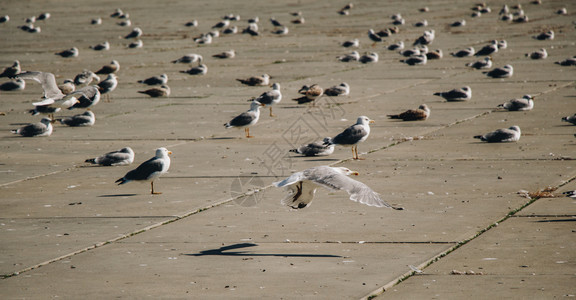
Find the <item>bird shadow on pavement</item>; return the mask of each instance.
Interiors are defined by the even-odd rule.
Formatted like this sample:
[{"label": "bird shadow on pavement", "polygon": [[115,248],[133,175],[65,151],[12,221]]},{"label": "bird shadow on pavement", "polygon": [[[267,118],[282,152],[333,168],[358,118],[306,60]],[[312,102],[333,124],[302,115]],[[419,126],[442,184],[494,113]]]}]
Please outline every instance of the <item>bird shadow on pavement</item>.
[{"label": "bird shadow on pavement", "polygon": [[231,250],[241,249],[258,246],[257,244],[251,243],[239,243],[221,247],[217,249],[211,249],[198,252],[200,253],[186,254],[182,254],[188,256],[205,256],[209,255],[226,256],[248,256],[255,257],[253,256],[268,257],[307,257],[314,258],[312,257],[325,258],[336,258],[343,257],[338,255],[316,254],[297,254],[275,253],[256,253],[249,251],[228,251]]},{"label": "bird shadow on pavement", "polygon": [[136,196],[139,194],[110,194],[106,195],[101,195],[97,197],[103,197],[107,198],[112,197],[127,197]]}]

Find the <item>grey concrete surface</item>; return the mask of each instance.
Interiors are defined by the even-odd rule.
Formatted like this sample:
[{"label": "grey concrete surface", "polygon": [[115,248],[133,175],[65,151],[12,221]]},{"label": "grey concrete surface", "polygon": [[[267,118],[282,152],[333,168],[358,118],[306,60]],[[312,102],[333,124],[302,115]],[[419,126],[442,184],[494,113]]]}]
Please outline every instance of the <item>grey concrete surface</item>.
[{"label": "grey concrete surface", "polygon": [[[575,69],[552,63],[575,55],[574,2],[546,1],[539,5],[521,3],[531,22],[516,24],[496,20],[504,1],[489,2],[492,12],[477,18],[470,17],[475,1],[360,1],[346,17],[336,13],[346,2],[318,1],[142,1],[134,2],[98,1],[10,1],[0,4],[0,14],[9,14],[12,20],[0,26],[0,67],[19,59],[23,69],[53,72],[59,83],[86,69],[95,70],[115,58],[121,65],[118,88],[93,108],[97,124],[88,128],[69,128],[57,124],[50,138],[18,138],[9,131],[40,119],[25,112],[43,93],[39,84],[30,81],[23,92],[0,92],[0,180],[0,293],[3,299],[109,299],[223,299],[294,299],[298,298],[345,299],[377,298],[404,299],[505,298],[509,299],[573,297],[575,276],[574,199],[561,197],[528,199],[517,194],[520,189],[534,192],[549,187],[558,188],[554,195],[576,188],[575,126],[559,120],[576,112]],[[361,172],[358,179],[376,190],[388,202],[405,208],[404,212],[368,207],[349,201],[345,193],[319,189],[312,206],[298,212],[280,205],[284,191],[271,187],[271,183],[296,171],[319,165],[339,165]],[[248,101],[270,87],[245,87],[234,79],[267,73],[282,85],[283,101],[275,107],[273,119],[263,107],[260,122],[250,129],[255,138],[245,139],[243,130],[226,129],[221,125],[248,108]],[[307,158],[290,155],[289,148],[341,132],[363,114],[375,120],[369,139],[358,146],[364,160],[352,161],[350,148],[338,147],[330,157]],[[513,78],[491,79],[464,65],[478,58],[452,58],[448,53],[470,46],[478,49],[493,39],[507,39],[508,47],[493,55],[494,66],[514,65]],[[154,183],[161,195],[150,195],[148,182],[115,186],[114,181],[153,155],[157,147],[166,147],[173,152],[170,171]],[[431,49],[442,49],[445,57],[422,66],[406,66],[397,53],[386,50],[384,46],[402,40],[409,45],[426,29],[437,30]],[[233,35],[217,37],[211,45],[196,46],[190,38],[207,31],[227,13],[242,15],[236,25],[244,29],[247,19],[259,15],[262,36]],[[292,101],[301,85],[317,83],[326,88],[344,81],[351,85],[350,97],[321,97],[316,107],[299,106]],[[86,165],[83,160],[126,146],[134,148],[136,160],[131,166],[99,167]],[[370,50],[381,54],[377,64],[339,63],[334,57],[352,51],[338,45],[350,38],[360,38],[360,54]],[[117,6],[129,13],[134,26],[143,28],[143,49],[125,49],[127,29],[109,16]],[[514,124],[522,128],[522,138],[517,143],[485,144],[471,137]],[[154,99],[136,92],[147,88],[136,81],[167,72],[172,96]],[[390,14],[400,13],[407,19],[400,32],[372,48],[366,32],[391,27]],[[203,55],[210,71],[203,77],[179,73],[191,66],[169,62],[189,52]],[[422,122],[391,121],[386,117],[424,103],[432,109],[431,118]],[[495,111],[496,105],[525,94],[536,95],[534,110],[526,112]],[[471,101],[446,102],[432,93],[466,85],[474,90]],[[51,19],[36,22],[43,32],[31,35],[18,29],[24,18],[50,11]],[[268,19],[273,16],[290,27],[288,36],[274,36]],[[52,53],[74,46],[80,49],[79,58],[63,59]],[[550,54],[546,60],[529,60],[524,54],[545,47]],[[530,37],[550,28],[557,32],[554,41],[539,41]],[[214,60],[210,55],[234,48],[238,56],[230,60]],[[88,47],[108,39],[111,50],[96,53]],[[306,24],[290,24],[292,11],[302,11]],[[452,28],[447,25],[464,17],[469,22],[466,27]],[[200,22],[199,28],[185,28],[184,23],[195,18]],[[474,271],[483,275],[451,275],[452,271]],[[431,24],[425,28],[411,26],[424,18]],[[104,24],[92,27],[89,21],[101,16]],[[567,7],[568,16],[554,14],[560,7]],[[62,111],[56,117],[72,115],[79,111]],[[431,9],[426,14],[417,11],[426,5]],[[423,270],[416,276],[410,266]]]}]

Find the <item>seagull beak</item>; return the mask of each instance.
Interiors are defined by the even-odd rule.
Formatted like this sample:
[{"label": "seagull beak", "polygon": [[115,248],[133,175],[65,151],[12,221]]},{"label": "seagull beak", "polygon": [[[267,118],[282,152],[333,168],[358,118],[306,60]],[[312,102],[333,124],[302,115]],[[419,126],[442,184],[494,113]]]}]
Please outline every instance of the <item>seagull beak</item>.
[{"label": "seagull beak", "polygon": [[168,151],[169,156],[171,154],[173,153],[170,151]]},{"label": "seagull beak", "polygon": [[359,174],[359,172],[355,171],[354,171],[350,174],[353,175],[358,176]]},{"label": "seagull beak", "polygon": [[374,120],[370,120],[369,123],[372,124],[376,122]]}]

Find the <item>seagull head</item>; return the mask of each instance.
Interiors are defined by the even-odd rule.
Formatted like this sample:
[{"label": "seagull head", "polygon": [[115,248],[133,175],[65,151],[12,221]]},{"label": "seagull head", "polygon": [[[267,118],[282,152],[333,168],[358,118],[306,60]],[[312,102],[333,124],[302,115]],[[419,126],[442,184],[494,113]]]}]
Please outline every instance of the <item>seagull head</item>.
[{"label": "seagull head", "polygon": [[172,152],[163,147],[156,149],[156,154],[155,156],[159,158],[165,157],[169,157],[168,156],[173,153]]},{"label": "seagull head", "polygon": [[375,121],[368,118],[369,117],[363,116],[359,116],[361,117],[358,117],[356,125],[357,124],[368,125],[368,124],[375,123]]},{"label": "seagull head", "polygon": [[358,176],[359,174],[359,172],[350,170],[350,169],[343,167],[335,167],[334,169],[339,172],[347,176],[352,175]]}]

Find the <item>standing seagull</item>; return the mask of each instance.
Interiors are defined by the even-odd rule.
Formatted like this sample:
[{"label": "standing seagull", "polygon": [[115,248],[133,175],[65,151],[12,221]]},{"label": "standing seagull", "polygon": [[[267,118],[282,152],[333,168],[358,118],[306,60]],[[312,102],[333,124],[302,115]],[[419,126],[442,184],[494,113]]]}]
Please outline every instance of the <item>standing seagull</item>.
[{"label": "standing seagull", "polygon": [[259,76],[254,77],[250,77],[246,79],[235,79],[238,81],[242,83],[243,84],[251,86],[264,86],[269,85],[269,81],[270,77],[268,74],[263,74],[262,76],[258,77]]},{"label": "standing seagull", "polygon": [[98,84],[98,88],[101,94],[106,94],[107,100],[109,100],[109,95],[107,94],[113,91],[114,91],[118,84],[117,77],[114,73],[110,73],[105,80],[102,81]]},{"label": "standing seagull", "polygon": [[357,123],[349,127],[339,134],[333,138],[329,139],[325,144],[331,145],[330,144],[346,146],[351,146],[352,151],[353,155],[353,159],[359,160],[357,145],[367,139],[370,133],[370,128],[369,124],[375,122],[364,115],[357,118]]},{"label": "standing seagull", "polygon": [[447,92],[438,92],[434,93],[434,95],[442,97],[448,101],[465,101],[471,99],[472,93],[471,88],[468,86],[463,86],[465,87],[453,89]]},{"label": "standing seagull", "polygon": [[423,104],[418,107],[418,109],[411,109],[397,115],[389,115],[387,116],[391,119],[401,119],[404,121],[420,121],[425,120],[429,117],[430,113],[430,110],[426,104]]},{"label": "standing seagull", "polygon": [[503,108],[509,111],[525,111],[532,110],[534,106],[534,97],[530,95],[525,95],[520,99],[512,99],[502,104],[498,105],[498,108]]},{"label": "standing seagull", "polygon": [[309,206],[314,197],[317,187],[321,186],[331,190],[345,190],[350,196],[350,200],[370,206],[392,208],[396,210],[401,210],[404,208],[394,207],[382,200],[378,194],[365,184],[348,177],[350,175],[359,175],[359,173],[343,167],[318,166],[310,168],[300,172],[296,172],[287,178],[281,181],[272,183],[277,187],[285,187],[289,194],[280,202],[284,205],[290,206],[295,209],[301,209]]},{"label": "standing seagull", "polygon": [[305,156],[320,156],[329,155],[333,153],[335,146],[327,144],[331,138],[327,137],[328,138],[324,138],[323,142],[315,142],[300,146],[299,148],[289,150],[289,152],[292,152],[304,155]]},{"label": "standing seagull", "polygon": [[167,172],[170,166],[171,161],[169,155],[173,153],[169,151],[166,148],[162,147],[157,149],[154,157],[146,161],[141,164],[135,169],[130,171],[123,177],[115,181],[119,185],[124,184],[131,181],[150,181],[151,185],[151,194],[162,194],[159,192],[155,192],[153,183],[155,179]]},{"label": "standing seagull", "polygon": [[131,164],[134,160],[134,154],[133,150],[129,147],[125,147],[119,150],[110,152],[95,158],[85,160],[85,162],[105,166],[111,166],[126,165]]},{"label": "standing seagull", "polygon": [[97,85],[93,85],[84,87],[83,87],[69,94],[77,98],[78,102],[67,109],[71,110],[77,108],[88,108],[94,106],[100,102],[101,94]]},{"label": "standing seagull", "polygon": [[484,72],[483,73],[490,77],[495,78],[508,78],[512,76],[513,74],[513,67],[510,65],[506,65],[500,68],[496,68],[490,71]]},{"label": "standing seagull", "polygon": [[74,79],[74,84],[77,86],[86,86],[91,83],[94,78],[98,83],[100,81],[100,77],[93,72],[89,70],[85,70],[81,73],[76,75]]},{"label": "standing seagull", "polygon": [[264,106],[269,105],[270,107],[270,117],[274,117],[275,116],[272,112],[272,105],[274,105],[278,103],[282,100],[282,94],[280,90],[280,84],[275,82],[272,86],[272,90],[264,93],[257,97],[255,100],[262,104]]},{"label": "standing seagull", "polygon": [[253,136],[250,136],[249,129],[250,126],[255,125],[258,121],[260,114],[260,107],[264,105],[255,100],[251,104],[249,110],[239,115],[234,118],[229,122],[224,125],[226,129],[234,127],[239,128],[245,128],[245,133],[247,138],[253,138]]},{"label": "standing seagull", "polygon": [[40,123],[35,123],[24,126],[16,130],[10,131],[15,134],[19,134],[25,137],[45,136],[49,136],[52,134],[53,128],[51,123],[51,119],[46,117],[41,119]]},{"label": "standing seagull", "polygon": [[383,41],[382,37],[381,37],[375,33],[373,29],[369,29],[368,34],[368,36],[374,43],[371,45],[374,46],[376,45],[376,43],[381,42]]},{"label": "standing seagull", "polygon": [[521,129],[517,126],[510,126],[512,127],[500,129],[481,135],[474,136],[474,137],[483,141],[491,143],[498,142],[515,142],[519,140],[521,135]]}]

